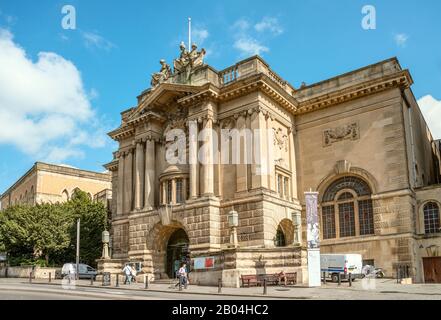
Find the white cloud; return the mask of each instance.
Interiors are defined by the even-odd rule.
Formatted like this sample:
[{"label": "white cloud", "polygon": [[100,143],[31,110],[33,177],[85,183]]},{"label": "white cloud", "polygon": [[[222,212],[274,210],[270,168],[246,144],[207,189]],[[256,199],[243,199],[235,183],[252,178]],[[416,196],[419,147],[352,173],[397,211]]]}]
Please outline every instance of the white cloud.
[{"label": "white cloud", "polygon": [[409,36],[407,34],[401,33],[399,34],[395,34],[394,37],[395,43],[400,47],[405,47],[408,39],[409,39]]},{"label": "white cloud", "polygon": [[240,51],[243,56],[261,55],[264,52],[268,52],[269,48],[263,45],[253,38],[244,36],[240,38],[235,41],[234,46],[234,47]]},{"label": "white cloud", "polygon": [[115,47],[113,43],[96,33],[90,32],[82,32],[82,36],[86,47],[91,49],[94,48],[103,49],[107,51],[108,51]]},{"label": "white cloud", "polygon": [[436,139],[441,139],[441,100],[437,100],[430,95],[426,95],[419,99],[418,103],[431,132],[435,140]]},{"label": "white cloud", "polygon": [[204,41],[209,37],[209,33],[207,29],[201,28],[197,28],[197,27],[192,30],[192,41],[196,43],[199,46],[203,45]]},{"label": "white cloud", "polygon": [[[273,37],[283,33],[283,29],[276,18],[270,17],[264,17],[262,20],[254,24],[245,18],[238,19],[233,25],[232,28],[235,40],[233,46],[236,49],[240,52],[240,56],[243,57],[254,55],[261,55],[266,52],[270,51],[269,47],[262,42],[262,38],[268,40],[268,36]],[[252,29],[251,26],[255,26]]]},{"label": "white cloud", "polygon": [[0,28],[0,144],[11,144],[27,155],[35,159],[49,161],[61,161],[71,157],[80,157],[84,155],[79,146],[85,145],[94,146],[96,142],[90,143],[91,139],[100,133],[100,127],[90,120],[94,118],[94,113],[87,94],[84,88],[79,71],[72,62],[53,52],[40,52],[35,62],[28,57],[24,49],[14,42],[12,33]]},{"label": "white cloud", "polygon": [[274,35],[278,35],[282,34],[284,30],[283,29],[280,25],[277,18],[271,17],[264,17],[260,22],[254,25],[255,30],[259,32],[263,32],[268,31],[272,33]]}]

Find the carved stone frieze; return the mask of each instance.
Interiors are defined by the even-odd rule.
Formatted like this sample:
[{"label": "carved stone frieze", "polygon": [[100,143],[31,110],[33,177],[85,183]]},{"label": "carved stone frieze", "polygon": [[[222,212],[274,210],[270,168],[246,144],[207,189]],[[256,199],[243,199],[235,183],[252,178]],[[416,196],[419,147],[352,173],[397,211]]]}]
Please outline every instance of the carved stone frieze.
[{"label": "carved stone frieze", "polygon": [[347,140],[355,140],[359,139],[359,126],[357,122],[331,129],[324,130],[323,135],[323,146],[329,146],[336,142]]}]

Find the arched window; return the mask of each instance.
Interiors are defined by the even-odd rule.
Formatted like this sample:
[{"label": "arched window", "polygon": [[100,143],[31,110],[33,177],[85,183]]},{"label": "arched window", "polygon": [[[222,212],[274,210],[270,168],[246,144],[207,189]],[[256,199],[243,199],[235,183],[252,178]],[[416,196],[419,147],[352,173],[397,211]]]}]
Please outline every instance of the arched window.
[{"label": "arched window", "polygon": [[188,198],[189,194],[189,178],[187,170],[185,167],[181,167],[174,165],[170,165],[160,176],[160,203],[163,205],[167,204],[171,204],[175,205],[184,203]]},{"label": "arched window", "polygon": [[275,243],[276,247],[282,247],[286,246],[286,240],[285,235],[280,226],[279,226],[277,230],[276,236],[275,239]]},{"label": "arched window", "polygon": [[436,233],[441,231],[440,228],[440,222],[439,207],[437,203],[433,202],[429,202],[424,205],[424,223],[425,233]]},{"label": "arched window", "polygon": [[326,190],[323,196],[321,205],[322,209],[322,229],[323,239],[341,238],[354,236],[374,234],[373,210],[371,196],[371,190],[368,184],[360,178],[353,176],[345,176],[334,181]]}]

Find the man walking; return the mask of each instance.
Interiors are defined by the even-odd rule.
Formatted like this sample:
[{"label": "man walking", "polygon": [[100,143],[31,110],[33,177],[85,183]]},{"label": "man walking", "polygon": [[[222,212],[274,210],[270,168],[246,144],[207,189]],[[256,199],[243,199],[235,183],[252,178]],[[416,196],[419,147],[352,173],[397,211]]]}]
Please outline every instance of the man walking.
[{"label": "man walking", "polygon": [[131,266],[130,268],[129,264],[126,264],[122,271],[125,275],[125,279],[124,284],[127,284],[127,282],[130,286],[131,282]]}]

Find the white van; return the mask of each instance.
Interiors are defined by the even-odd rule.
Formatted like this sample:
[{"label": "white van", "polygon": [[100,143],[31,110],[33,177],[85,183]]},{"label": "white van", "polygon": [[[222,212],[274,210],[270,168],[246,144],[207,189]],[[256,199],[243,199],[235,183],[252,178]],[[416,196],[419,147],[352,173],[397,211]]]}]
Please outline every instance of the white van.
[{"label": "white van", "polygon": [[349,279],[349,275],[350,273],[353,280],[362,277],[362,258],[361,254],[320,254],[320,261],[322,276],[324,272],[326,278],[331,278],[333,282],[338,282],[338,275],[339,273],[342,279]]}]

